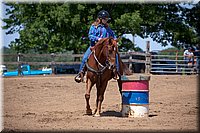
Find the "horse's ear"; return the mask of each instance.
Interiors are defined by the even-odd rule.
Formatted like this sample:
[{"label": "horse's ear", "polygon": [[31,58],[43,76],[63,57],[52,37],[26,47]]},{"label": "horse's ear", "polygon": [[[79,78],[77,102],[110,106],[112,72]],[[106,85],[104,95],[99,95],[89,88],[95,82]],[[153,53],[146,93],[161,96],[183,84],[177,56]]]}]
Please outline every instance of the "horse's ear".
[{"label": "horse's ear", "polygon": [[113,42],[113,38],[109,38],[109,44],[112,44]]},{"label": "horse's ear", "polygon": [[112,44],[116,45],[117,47],[117,44],[119,40],[118,41],[119,37],[118,39],[111,38],[113,39],[110,39]]},{"label": "horse's ear", "polygon": [[116,40],[118,43],[121,39],[121,37],[118,37]]}]

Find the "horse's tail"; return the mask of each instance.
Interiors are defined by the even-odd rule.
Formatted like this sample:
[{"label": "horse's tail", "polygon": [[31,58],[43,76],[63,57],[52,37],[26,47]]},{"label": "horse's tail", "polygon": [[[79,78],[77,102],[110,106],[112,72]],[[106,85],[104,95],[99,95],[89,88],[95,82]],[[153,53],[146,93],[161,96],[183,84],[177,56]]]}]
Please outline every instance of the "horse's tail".
[{"label": "horse's tail", "polygon": [[129,69],[126,64],[125,64],[122,62],[123,73],[126,75],[132,75],[131,71]]},{"label": "horse's tail", "polygon": [[[132,75],[131,71],[129,69],[125,63],[124,65],[124,61],[123,63],[120,56],[117,57],[119,57],[118,60],[119,58],[120,70],[120,74],[122,75],[123,74],[128,75]],[[118,53],[118,55],[119,55],[119,54]]]}]

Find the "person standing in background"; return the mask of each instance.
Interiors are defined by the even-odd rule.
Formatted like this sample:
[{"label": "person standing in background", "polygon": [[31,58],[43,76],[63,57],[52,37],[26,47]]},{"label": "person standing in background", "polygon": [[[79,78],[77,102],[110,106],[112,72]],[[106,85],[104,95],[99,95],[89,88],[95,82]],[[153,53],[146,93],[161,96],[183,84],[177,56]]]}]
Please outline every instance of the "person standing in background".
[{"label": "person standing in background", "polygon": [[195,51],[193,53],[196,58],[196,66],[197,72],[199,75],[200,69],[200,45],[199,43],[196,47]]},{"label": "person standing in background", "polygon": [[189,48],[185,50],[183,56],[184,56],[184,60],[186,67],[188,66],[192,67],[190,66],[193,66],[194,62],[194,55],[192,51],[192,49],[190,46]]}]

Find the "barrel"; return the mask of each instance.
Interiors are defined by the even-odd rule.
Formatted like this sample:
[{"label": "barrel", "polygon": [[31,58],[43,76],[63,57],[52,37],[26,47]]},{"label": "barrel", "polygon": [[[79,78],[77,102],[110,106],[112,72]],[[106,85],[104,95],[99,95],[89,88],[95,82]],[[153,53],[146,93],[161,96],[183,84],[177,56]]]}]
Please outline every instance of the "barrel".
[{"label": "barrel", "polygon": [[122,79],[122,116],[125,117],[148,117],[149,113],[149,79],[151,78],[147,78],[143,76],[142,75],[142,79],[141,76],[137,79],[132,80],[131,78],[127,78],[127,77]]}]

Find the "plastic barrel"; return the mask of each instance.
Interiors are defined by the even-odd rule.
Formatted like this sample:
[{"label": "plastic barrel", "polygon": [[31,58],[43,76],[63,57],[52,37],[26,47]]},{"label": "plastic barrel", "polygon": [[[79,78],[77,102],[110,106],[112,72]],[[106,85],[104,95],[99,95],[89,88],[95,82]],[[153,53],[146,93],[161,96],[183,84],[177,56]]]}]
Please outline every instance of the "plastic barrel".
[{"label": "plastic barrel", "polygon": [[124,117],[128,116],[129,117],[148,117],[149,113],[149,80],[123,80],[122,85],[122,116]]}]

